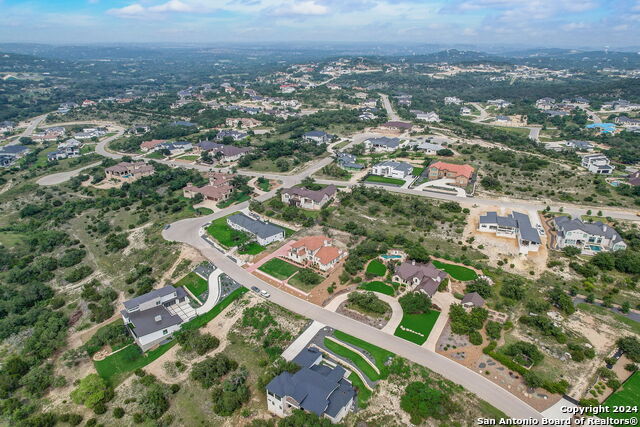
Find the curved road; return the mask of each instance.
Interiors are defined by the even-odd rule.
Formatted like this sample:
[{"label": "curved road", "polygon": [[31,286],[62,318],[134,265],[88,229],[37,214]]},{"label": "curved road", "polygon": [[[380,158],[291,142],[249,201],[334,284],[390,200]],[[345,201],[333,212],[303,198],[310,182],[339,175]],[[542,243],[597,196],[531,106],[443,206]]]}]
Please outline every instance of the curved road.
[{"label": "curved road", "polygon": [[269,292],[273,302],[295,313],[317,321],[391,351],[398,355],[428,368],[463,387],[512,417],[541,419],[542,415],[536,410],[512,394],[475,372],[443,356],[412,343],[316,305],[300,299],[277,288],[272,286],[246,271],[202,239],[199,234],[202,226],[208,222],[227,215],[248,205],[246,201],[242,204],[230,207],[208,216],[183,220],[174,223],[162,233],[166,240],[185,243],[195,248],[233,279],[247,287],[256,286]]}]

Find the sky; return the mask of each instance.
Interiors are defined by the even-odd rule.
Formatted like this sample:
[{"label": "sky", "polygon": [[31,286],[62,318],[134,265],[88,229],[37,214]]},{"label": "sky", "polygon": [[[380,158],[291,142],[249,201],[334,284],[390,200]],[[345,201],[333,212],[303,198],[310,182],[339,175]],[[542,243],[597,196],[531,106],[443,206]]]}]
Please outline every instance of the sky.
[{"label": "sky", "polygon": [[258,42],[357,42],[429,44],[518,45],[536,47],[595,48],[631,46],[640,46],[640,0],[319,0],[0,0],[0,42],[82,43],[137,42],[247,43]]}]

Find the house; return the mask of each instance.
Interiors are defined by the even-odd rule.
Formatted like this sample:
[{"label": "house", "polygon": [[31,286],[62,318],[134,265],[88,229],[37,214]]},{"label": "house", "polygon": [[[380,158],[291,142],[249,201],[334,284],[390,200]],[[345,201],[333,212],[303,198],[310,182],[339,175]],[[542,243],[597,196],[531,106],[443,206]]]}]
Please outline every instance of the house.
[{"label": "house", "polygon": [[302,137],[305,141],[309,142],[322,143],[330,143],[333,138],[333,136],[325,132],[321,131],[312,131],[305,133]]},{"label": "house", "polygon": [[553,108],[556,102],[557,101],[553,98],[547,97],[539,99],[536,102],[536,108],[540,109],[541,110],[549,110]]},{"label": "house", "polygon": [[48,161],[52,161],[59,160],[67,158],[80,157],[80,149],[83,143],[73,138],[58,144],[58,150],[52,152],[47,155]]},{"label": "house", "polygon": [[358,115],[359,120],[363,121],[374,120],[376,117],[374,113],[370,111],[362,111],[359,116]]},{"label": "house", "polygon": [[472,114],[472,110],[468,107],[464,106],[460,108],[460,114],[463,115],[468,115]]},{"label": "house", "polygon": [[226,138],[230,138],[234,141],[238,141],[243,139],[247,137],[249,135],[246,133],[235,130],[222,130],[217,133],[217,134],[214,139],[218,141],[222,141]]},{"label": "house", "polygon": [[583,157],[581,163],[582,167],[586,168],[591,172],[595,174],[609,174],[613,173],[615,166],[611,165],[609,159],[605,155],[601,154],[591,154]]},{"label": "house", "polygon": [[541,243],[539,232],[531,225],[529,215],[515,211],[511,214],[506,216],[499,216],[496,212],[488,212],[484,215],[480,215],[479,222],[478,231],[495,233],[499,237],[514,238],[518,240],[518,244],[521,252],[525,254],[529,252],[534,252],[539,250]]},{"label": "house", "polygon": [[499,116],[496,116],[496,120],[494,121],[501,123],[508,123],[512,120],[507,116],[501,115],[497,115]]},{"label": "house", "polygon": [[556,110],[547,110],[543,113],[551,117],[564,117],[569,115],[570,114],[566,111]]},{"label": "house", "polygon": [[203,194],[204,200],[208,200],[216,202],[220,202],[228,199],[233,190],[232,186],[228,184],[216,185],[206,185],[201,187],[197,187],[189,183],[183,189],[183,194],[185,198],[194,198],[198,194]]},{"label": "house", "polygon": [[196,152],[204,152],[206,151],[211,152],[212,156],[222,162],[231,162],[239,160],[243,156],[251,150],[251,148],[245,147],[238,147],[231,145],[221,144],[209,141],[201,141],[196,146]]},{"label": "house", "polygon": [[152,175],[154,172],[154,166],[142,162],[123,162],[105,169],[106,178],[127,182],[132,182],[146,176]]},{"label": "house", "polygon": [[134,124],[132,127],[127,130],[129,133],[137,135],[142,134],[143,134],[150,131],[151,127],[149,125],[139,124]]},{"label": "house", "polygon": [[402,94],[404,95],[399,95],[394,97],[397,99],[397,104],[400,106],[410,106],[412,103],[412,95],[408,95]]},{"label": "house", "polygon": [[439,144],[437,144],[426,142],[424,142],[416,146],[417,149],[424,152],[425,154],[430,155],[436,155],[438,151],[439,151],[445,148],[445,147]]},{"label": "house", "polygon": [[15,144],[11,145],[7,145],[0,147],[0,156],[13,157],[14,159],[18,159],[24,157],[30,151],[29,148],[23,145]]},{"label": "house", "polygon": [[170,122],[170,126],[179,126],[192,127],[196,127],[197,125],[198,124],[187,121],[184,121],[180,120],[181,121],[175,121],[171,123]]},{"label": "house", "polygon": [[432,297],[437,291],[442,281],[448,277],[447,273],[437,268],[430,261],[428,264],[418,263],[414,260],[410,261],[406,261],[396,267],[391,281],[406,285],[409,289],[423,292]]},{"label": "house", "polygon": [[416,119],[428,122],[440,122],[441,120],[438,114],[432,111],[433,112],[426,112],[418,111],[414,114],[416,114]]},{"label": "house", "polygon": [[410,123],[403,122],[397,121],[389,121],[379,126],[382,128],[395,131],[409,131],[412,129],[413,125]]},{"label": "house", "polygon": [[307,236],[297,241],[292,244],[286,257],[301,265],[311,265],[325,272],[333,268],[339,261],[347,256],[347,252],[333,245],[331,239],[321,235]]},{"label": "house", "polygon": [[286,417],[292,414],[294,410],[299,409],[311,412],[320,417],[327,418],[333,423],[340,423],[353,408],[356,395],[356,390],[347,378],[352,373],[329,360],[324,360],[323,355],[318,349],[311,347],[303,350],[292,361],[302,368],[293,374],[287,371],[281,373],[266,385],[267,409],[272,413],[280,417]]},{"label": "house", "polygon": [[453,185],[461,187],[466,187],[469,183],[474,175],[475,169],[469,165],[463,165],[447,163],[439,161],[432,164],[428,167],[428,176],[429,180],[433,180],[445,178],[449,178],[455,181]]},{"label": "house", "polygon": [[626,116],[618,116],[614,121],[614,123],[627,127],[640,126],[640,119],[633,119]]},{"label": "house", "polygon": [[81,106],[84,107],[95,106],[96,104],[96,102],[92,100],[85,99],[82,103]]},{"label": "house", "polygon": [[1,122],[0,123],[0,133],[12,132],[15,128],[15,123],[11,121],[3,121]]},{"label": "house", "polygon": [[464,308],[468,309],[477,308],[484,306],[485,302],[483,298],[476,292],[472,292],[464,295],[463,299],[461,300],[461,304]]},{"label": "house", "polygon": [[77,104],[73,102],[68,102],[64,103],[61,103],[57,111],[57,113],[61,114],[65,114],[69,112],[72,109],[78,107],[78,104]]},{"label": "house", "polygon": [[372,176],[373,175],[381,176],[390,178],[405,179],[412,176],[413,170],[413,165],[405,162],[388,161],[384,161],[373,166],[371,172]]},{"label": "house", "polygon": [[153,151],[162,151],[166,150],[169,152],[169,156],[174,156],[182,154],[194,148],[191,142],[179,141],[174,142],[165,142],[157,145]]},{"label": "house", "polygon": [[281,198],[283,203],[305,209],[319,210],[333,198],[337,192],[337,187],[333,185],[329,185],[321,190],[311,190],[299,187],[295,187],[283,189],[281,193]]},{"label": "house", "polygon": [[348,153],[340,152],[336,152],[338,166],[348,169],[355,169],[360,170],[364,168],[363,164],[358,164],[356,156]]},{"label": "house", "polygon": [[250,118],[227,118],[225,122],[226,126],[234,127],[241,126],[245,128],[250,128],[259,126],[263,123],[258,120]]},{"label": "house", "polygon": [[505,108],[513,104],[509,103],[511,102],[506,101],[503,99],[497,99],[493,100],[487,100],[487,104],[493,106],[494,106],[500,109]]},{"label": "house", "polygon": [[639,186],[640,184],[640,171],[636,171],[627,176],[628,184],[635,186]]},{"label": "house", "polygon": [[255,237],[257,242],[264,247],[272,242],[284,240],[285,234],[283,229],[270,223],[249,217],[241,213],[237,213],[227,218],[227,224],[233,229],[245,232]]},{"label": "house", "polygon": [[380,152],[392,152],[396,150],[402,146],[403,142],[398,138],[380,137],[375,138],[370,138],[364,141],[365,148],[369,151]]},{"label": "house", "polygon": [[449,105],[451,104],[456,105],[461,105],[463,101],[459,98],[454,96],[452,97],[447,96],[449,97],[445,97],[444,100],[445,105]]},{"label": "house", "polygon": [[164,143],[168,141],[167,140],[155,139],[156,140],[145,141],[140,144],[140,147],[141,151],[145,152],[152,151],[159,145]]},{"label": "house", "polygon": [[586,223],[578,219],[572,219],[567,216],[555,217],[554,222],[557,233],[557,248],[561,249],[568,246],[580,248],[583,254],[591,255],[605,251],[616,251],[626,249],[627,245],[618,233],[614,228],[599,221],[592,223]]},{"label": "house", "polygon": [[578,151],[585,151],[590,152],[594,150],[593,146],[590,142],[586,141],[576,140],[570,140],[565,142],[565,146],[571,148],[572,148]]},{"label": "house", "polygon": [[144,351],[151,349],[171,340],[174,333],[178,331],[185,320],[177,314],[171,312],[170,308],[177,304],[187,302],[188,298],[185,290],[181,287],[176,288],[170,285],[159,289],[155,289],[150,292],[124,302],[124,309],[120,312],[125,325],[133,337],[137,345]]},{"label": "house", "polygon": [[10,166],[15,162],[16,158],[12,156],[0,153],[0,167],[6,167]]}]

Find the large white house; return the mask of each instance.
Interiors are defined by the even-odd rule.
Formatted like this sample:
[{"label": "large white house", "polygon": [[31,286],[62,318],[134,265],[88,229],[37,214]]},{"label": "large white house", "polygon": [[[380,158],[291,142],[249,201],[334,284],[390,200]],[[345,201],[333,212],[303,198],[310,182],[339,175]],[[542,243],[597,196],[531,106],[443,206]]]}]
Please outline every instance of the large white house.
[{"label": "large white house", "polygon": [[337,192],[337,187],[333,185],[329,185],[319,190],[311,190],[299,187],[293,187],[281,190],[281,199],[283,203],[305,209],[315,210],[319,210],[333,198]]},{"label": "large white house", "polygon": [[245,215],[241,213],[237,213],[227,218],[227,224],[234,229],[245,232],[255,237],[258,244],[265,246],[273,242],[284,240],[285,236],[285,233],[283,229],[270,223],[258,220]]},{"label": "large white house", "polygon": [[582,166],[587,169],[591,172],[595,174],[612,174],[615,167],[610,164],[610,160],[603,154],[592,154],[583,157],[581,162]]},{"label": "large white house", "polygon": [[572,219],[567,216],[561,216],[554,219],[555,225],[557,232],[557,247],[561,249],[568,246],[572,246],[581,249],[582,253],[590,255],[605,251],[616,251],[626,249],[627,245],[622,239],[618,232],[612,227],[601,222],[586,223],[578,219]]},{"label": "large white house", "polygon": [[528,215],[515,211],[511,214],[506,216],[501,216],[494,212],[488,212],[484,215],[480,216],[478,230],[484,232],[491,232],[496,234],[496,236],[503,237],[513,238],[517,239],[521,253],[536,252],[539,250],[541,243],[540,235],[536,229],[532,226]]},{"label": "large white house", "polygon": [[122,319],[139,347],[144,351],[148,350],[171,340],[174,333],[180,329],[181,325],[186,319],[169,310],[173,306],[187,301],[187,295],[182,287],[176,288],[170,285],[133,298],[124,302],[125,309],[121,311]]},{"label": "large white house", "polygon": [[390,178],[405,179],[412,176],[413,168],[411,164],[404,162],[388,161],[384,161],[373,166],[371,172],[372,175],[376,175],[385,177]]},{"label": "large white house", "polygon": [[405,141],[401,140],[398,138],[380,137],[375,138],[370,138],[364,141],[364,144],[367,151],[380,152],[393,152],[405,145]]},{"label": "large white house", "polygon": [[299,409],[311,412],[328,419],[333,423],[339,423],[353,408],[356,395],[356,391],[351,383],[347,378],[351,373],[330,360],[323,358],[323,354],[317,349],[312,347],[304,349],[292,361],[302,368],[295,373],[285,371],[277,376],[267,384],[266,389],[268,411],[280,417],[291,415],[294,410]]}]

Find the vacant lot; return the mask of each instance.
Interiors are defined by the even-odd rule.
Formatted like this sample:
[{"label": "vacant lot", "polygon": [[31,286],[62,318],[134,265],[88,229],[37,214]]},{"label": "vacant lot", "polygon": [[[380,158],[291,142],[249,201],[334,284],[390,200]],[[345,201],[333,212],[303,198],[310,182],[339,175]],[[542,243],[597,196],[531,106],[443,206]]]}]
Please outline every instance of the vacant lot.
[{"label": "vacant lot", "polygon": [[[403,315],[402,321],[394,333],[394,335],[419,345],[422,345],[427,339],[440,313],[440,312],[432,310],[427,313],[421,314],[407,314]],[[412,331],[404,330],[403,328],[408,329]],[[411,332],[414,331],[418,333]]]},{"label": "vacant lot", "polygon": [[285,280],[292,276],[295,273],[300,270],[299,267],[282,260],[278,258],[273,258],[258,268],[259,270],[264,272],[275,278],[281,280]]},{"label": "vacant lot", "polygon": [[468,268],[462,266],[445,263],[438,261],[433,261],[433,264],[438,268],[443,270],[449,274],[452,278],[461,281],[469,281],[477,279],[478,275],[475,271]]}]

